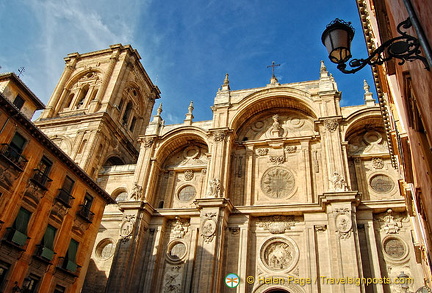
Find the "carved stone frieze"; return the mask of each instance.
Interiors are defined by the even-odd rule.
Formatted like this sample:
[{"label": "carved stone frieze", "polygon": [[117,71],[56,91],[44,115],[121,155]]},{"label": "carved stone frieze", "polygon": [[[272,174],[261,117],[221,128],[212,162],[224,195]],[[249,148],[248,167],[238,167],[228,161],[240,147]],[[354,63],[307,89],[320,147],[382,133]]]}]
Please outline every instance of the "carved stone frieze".
[{"label": "carved stone frieze", "polygon": [[290,230],[295,224],[297,222],[294,217],[295,216],[266,216],[262,217],[258,218],[257,226],[266,230],[273,234],[281,234],[285,233],[286,230]]},{"label": "carved stone frieze", "polygon": [[269,150],[268,148],[257,148],[256,150],[256,154],[259,156],[266,156],[268,154]]},{"label": "carved stone frieze", "polygon": [[269,159],[270,163],[276,164],[279,165],[284,163],[285,161],[285,157],[284,155],[281,155],[277,156],[270,156]]},{"label": "carved stone frieze", "polygon": [[297,150],[297,146],[286,146],[285,149],[286,152],[289,153],[295,153]]}]

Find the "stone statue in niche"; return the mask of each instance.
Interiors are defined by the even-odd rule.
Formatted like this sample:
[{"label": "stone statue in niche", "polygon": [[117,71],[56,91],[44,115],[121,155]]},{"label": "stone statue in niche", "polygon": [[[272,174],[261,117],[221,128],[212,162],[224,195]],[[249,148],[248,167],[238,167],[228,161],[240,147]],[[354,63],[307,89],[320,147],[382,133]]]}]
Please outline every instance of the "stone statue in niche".
[{"label": "stone statue in niche", "polygon": [[220,180],[216,178],[213,179],[209,181],[209,185],[207,197],[213,197],[217,198],[222,197],[221,193],[221,189],[222,189]]},{"label": "stone statue in niche", "polygon": [[280,124],[278,120],[280,115],[276,114],[272,116],[273,122],[271,129],[271,135],[274,137],[282,137],[283,131],[283,129]]},{"label": "stone statue in niche", "polygon": [[331,192],[332,191],[336,191],[334,192],[343,191],[348,191],[348,187],[346,182],[345,180],[339,173],[335,172],[334,171],[333,176],[330,181],[332,184]]},{"label": "stone statue in niche", "polygon": [[131,193],[130,198],[132,200],[138,200],[142,198],[143,191],[142,186],[138,185],[137,182],[134,182],[134,186]]}]

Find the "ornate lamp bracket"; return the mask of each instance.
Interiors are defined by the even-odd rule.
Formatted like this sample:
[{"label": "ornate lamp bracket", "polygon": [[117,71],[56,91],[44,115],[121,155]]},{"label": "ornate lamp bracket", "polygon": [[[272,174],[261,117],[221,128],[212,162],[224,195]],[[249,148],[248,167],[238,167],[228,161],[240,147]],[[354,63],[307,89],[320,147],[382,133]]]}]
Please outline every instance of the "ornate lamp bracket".
[{"label": "ornate lamp bracket", "polygon": [[409,29],[412,25],[410,18],[408,18],[397,26],[397,30],[400,35],[385,42],[373,52],[371,54],[367,59],[352,59],[349,63],[351,70],[346,69],[347,65],[343,63],[338,64],[337,68],[344,73],[355,73],[367,65],[380,65],[393,58],[400,59],[399,65],[403,64],[407,61],[412,61],[417,59],[422,61],[425,67],[425,69],[430,70],[428,63],[425,57],[418,55],[421,53],[420,48],[420,43],[418,39],[410,35],[406,32],[402,31],[402,29]]}]

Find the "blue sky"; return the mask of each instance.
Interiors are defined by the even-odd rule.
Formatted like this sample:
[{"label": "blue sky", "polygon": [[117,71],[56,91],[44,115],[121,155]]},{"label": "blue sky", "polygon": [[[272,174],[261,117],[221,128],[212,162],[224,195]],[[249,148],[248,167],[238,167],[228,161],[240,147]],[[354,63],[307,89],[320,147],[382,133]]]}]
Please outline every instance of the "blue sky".
[{"label": "blue sky", "polygon": [[342,105],[355,105],[363,103],[363,79],[367,80],[372,86],[371,69],[367,67],[352,76],[340,73],[328,59],[326,51],[321,42],[321,35],[327,24],[336,17],[352,22],[356,30],[352,51],[355,58],[366,58],[366,51],[355,0],[323,0],[303,1],[281,0],[163,0],[91,0],[15,0],[11,1],[0,1],[1,27],[0,60],[1,72],[17,72],[19,67],[25,67],[22,79],[45,104],[48,100],[64,68],[64,57],[71,52],[83,53],[107,48],[115,43],[130,44],[139,51],[144,66],[150,77],[163,93],[156,105],[163,103],[163,117],[167,124],[180,123],[184,120],[189,102],[193,100],[195,121],[213,119],[210,107],[226,73],[230,74],[230,85],[232,90],[261,87],[269,83],[272,71],[266,67],[274,61],[282,66],[276,68],[276,75],[280,83],[287,83],[319,79],[320,60],[324,60],[328,69],[334,76],[342,93]]}]

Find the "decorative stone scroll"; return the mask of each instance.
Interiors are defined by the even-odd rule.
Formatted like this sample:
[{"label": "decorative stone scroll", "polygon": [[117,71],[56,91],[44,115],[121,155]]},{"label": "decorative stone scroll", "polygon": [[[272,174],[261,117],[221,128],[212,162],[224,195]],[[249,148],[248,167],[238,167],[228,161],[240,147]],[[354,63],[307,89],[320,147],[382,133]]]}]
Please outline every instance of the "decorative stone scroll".
[{"label": "decorative stone scroll", "polygon": [[259,217],[258,220],[257,226],[266,230],[273,234],[281,234],[285,233],[286,230],[289,230],[294,226],[297,221],[295,221],[294,216],[267,216],[263,217]]},{"label": "decorative stone scroll", "polygon": [[324,122],[324,124],[327,130],[331,132],[337,131],[336,130],[339,124],[337,119],[326,119]]},{"label": "decorative stone scroll", "polygon": [[297,150],[297,146],[286,146],[285,149],[286,152],[289,153],[295,153]]},{"label": "decorative stone scroll", "polygon": [[268,148],[257,148],[256,150],[256,154],[259,156],[266,156],[268,154],[269,150]]},{"label": "decorative stone scroll", "polygon": [[278,156],[270,156],[269,160],[271,163],[279,165],[284,163],[285,161],[285,157],[284,155],[280,155]]},{"label": "decorative stone scroll", "polygon": [[201,235],[204,239],[205,242],[208,243],[212,242],[215,236],[216,232],[217,225],[216,220],[217,214],[215,213],[207,213],[202,217],[204,218],[201,225]]},{"label": "decorative stone scroll", "polygon": [[295,177],[291,171],[282,167],[277,166],[269,168],[267,171],[265,171],[261,179],[261,189],[266,196],[273,198],[285,198],[291,195],[294,190],[295,186]]}]

